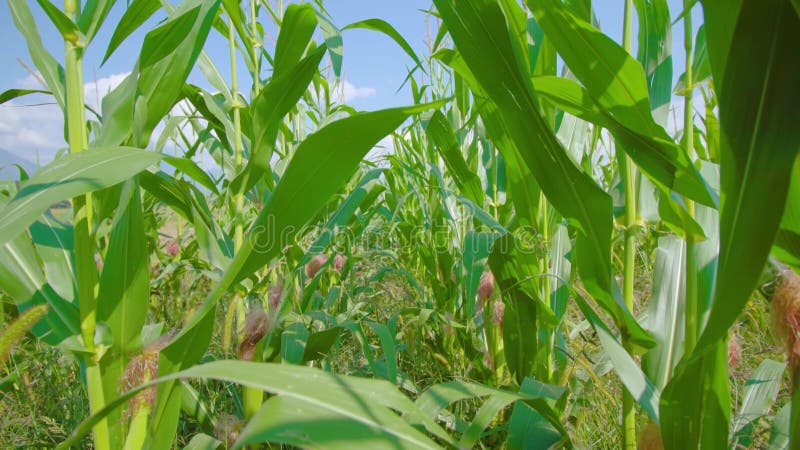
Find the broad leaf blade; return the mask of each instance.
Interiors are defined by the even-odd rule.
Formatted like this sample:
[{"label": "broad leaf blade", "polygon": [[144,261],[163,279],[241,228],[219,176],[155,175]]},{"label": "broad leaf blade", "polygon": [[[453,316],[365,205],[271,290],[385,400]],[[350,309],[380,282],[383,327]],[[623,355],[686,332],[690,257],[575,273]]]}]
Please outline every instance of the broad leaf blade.
[{"label": "broad leaf blade", "polygon": [[308,46],[317,24],[317,17],[314,8],[309,4],[290,4],[287,8],[282,20],[275,50],[273,77],[280,77],[297,64]]},{"label": "broad leaf blade", "polygon": [[354,29],[358,28],[363,29],[377,31],[384,34],[396,42],[412,59],[418,66],[422,66],[422,62],[416,54],[411,46],[405,39],[392,25],[381,19],[368,19],[347,25],[342,30]]},{"label": "broad leaf blade", "polygon": [[611,198],[595,184],[593,180],[574,165],[540,114],[528,75],[515,55],[502,11],[493,1],[483,0],[472,2],[456,2],[445,0],[437,0],[435,3],[455,42],[476,81],[496,105],[505,129],[519,150],[524,161],[538,182],[548,199],[578,232],[575,259],[585,286],[607,311],[612,314],[631,336],[632,342],[645,347],[652,345],[652,341],[625,309],[621,299],[612,293],[610,254],[612,219]]},{"label": "broad leaf blade", "polygon": [[99,286],[97,314],[98,320],[108,323],[113,338],[114,348],[121,352],[130,351],[132,342],[139,336],[146,319],[150,299],[149,256],[145,244],[145,230],[140,191],[136,182],[128,182],[123,189],[120,198],[120,206],[114,219]]},{"label": "broad leaf blade", "polygon": [[441,112],[436,111],[430,119],[426,128],[426,132],[429,138],[438,149],[448,169],[460,190],[478,206],[483,207],[485,195],[483,193],[480,179],[477,174],[470,170],[465,160],[451,124]]},{"label": "broad leaf blade", "polygon": [[157,11],[161,8],[159,0],[134,0],[125,11],[110,40],[106,51],[102,61],[103,64],[123,41]]},{"label": "broad leaf blade", "polygon": [[[796,99],[800,97],[800,86],[794,73],[782,68],[783,61],[800,61],[800,19],[787,1],[774,1],[767,3],[747,3],[743,5],[728,58],[723,87],[720,97],[720,119],[722,143],[721,184],[722,195],[720,252],[715,296],[708,324],[698,343],[699,349],[723,337],[744,306],[757,283],[778,230],[787,196],[791,174],[800,145],[800,122],[796,113]],[[740,96],[740,92],[753,92],[752,96]]]},{"label": "broad leaf blade", "polygon": [[8,0],[9,9],[16,27],[26,40],[28,50],[35,66],[39,71],[48,88],[53,94],[62,110],[66,109],[66,93],[64,69],[44,47],[35,22],[28,5],[28,1],[20,1]]},{"label": "broad leaf blade", "polygon": [[108,149],[97,149],[65,156],[44,167],[28,180],[16,195],[0,212],[3,219],[0,225],[0,244],[7,242],[17,236],[48,208],[55,203],[80,195],[114,185],[131,177],[160,160],[163,155],[134,148],[121,147]]}]

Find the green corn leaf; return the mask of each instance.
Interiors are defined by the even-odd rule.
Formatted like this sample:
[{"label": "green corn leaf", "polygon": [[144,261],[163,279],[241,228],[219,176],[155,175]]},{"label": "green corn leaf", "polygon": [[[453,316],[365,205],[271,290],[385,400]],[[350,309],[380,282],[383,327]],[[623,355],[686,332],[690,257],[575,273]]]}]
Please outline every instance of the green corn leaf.
[{"label": "green corn leaf", "polygon": [[77,280],[74,270],[74,234],[73,227],[61,221],[68,218],[56,219],[49,211],[29,228],[30,234],[43,270],[48,283],[59,296],[69,302],[74,302]]},{"label": "green corn leaf", "polygon": [[363,29],[376,31],[384,34],[397,43],[406,53],[416,63],[417,67],[422,67],[422,62],[416,54],[411,46],[399,32],[390,24],[383,20],[374,18],[353,23],[346,26],[341,30],[356,29]]},{"label": "green corn leaf", "polygon": [[206,203],[203,194],[188,184],[183,184],[184,188],[192,193],[193,223],[199,249],[204,258],[218,270],[223,271],[229,266],[234,252],[234,248],[231,236],[226,233],[215,219],[209,207]]},{"label": "green corn leaf", "polygon": [[167,174],[161,171],[154,173],[145,171],[139,174],[139,181],[142,188],[156,199],[161,202],[186,219],[192,221],[194,217],[191,195],[179,182]]},{"label": "green corn leaf", "polygon": [[[93,425],[140,391],[154,385],[160,385],[184,378],[197,378],[231,382],[263,390],[277,396],[311,403],[319,412],[329,415],[336,412],[339,420],[345,419],[349,430],[354,431],[352,422],[380,430],[385,439],[399,439],[419,448],[440,448],[416,428],[410,428],[408,424],[419,424],[448,443],[452,442],[448,435],[430,418],[419,410],[416,405],[386,381],[358,378],[332,374],[313,368],[303,366],[235,361],[217,361],[198,366],[149,382],[127,392],[107,404],[104,408],[82,422],[58,448],[70,448],[89,432]],[[472,390],[479,389],[512,398],[529,397],[472,385]],[[387,408],[401,412],[408,422],[399,422],[395,420],[398,416]],[[246,434],[258,431],[258,425],[254,425]],[[347,436],[337,435],[338,440],[346,440]],[[379,406],[383,407],[385,412],[380,412]]]},{"label": "green corn leaf", "polygon": [[181,409],[183,413],[187,415],[207,429],[213,428],[213,420],[211,412],[205,402],[205,396],[200,393],[187,382],[182,382],[182,389],[183,393]]},{"label": "green corn leaf", "polygon": [[246,166],[231,184],[230,189],[234,192],[243,192],[255,185],[269,170],[269,162],[273,152],[273,147],[277,138],[282,118],[294,108],[299,100],[304,94],[317,71],[325,52],[325,47],[321,46],[311,52],[290,70],[282,76],[276,77],[262,89],[259,95],[253,102],[253,132],[251,156]]},{"label": "green corn leaf", "polygon": [[512,142],[508,134],[504,132],[504,128],[498,113],[497,107],[490,102],[486,102],[481,110],[480,114],[486,125],[487,137],[493,141],[504,156],[506,163],[509,187],[513,204],[518,214],[517,218],[519,227],[527,227],[536,226],[539,212],[539,200],[541,189],[516,146]]},{"label": "green corn leaf", "polygon": [[287,7],[283,17],[275,49],[273,77],[277,78],[286,74],[299,63],[308,45],[317,26],[317,16],[313,7],[309,4],[291,4]]},{"label": "green corn leaf", "polygon": [[[775,0],[768,3],[743,4],[728,58],[720,100],[720,119],[722,143],[721,168],[721,190],[724,200],[721,211],[719,263],[714,300],[708,323],[698,343],[698,350],[722,338],[742,310],[757,282],[779,228],[790,184],[791,175],[800,145],[795,99],[800,97],[800,84],[790,72],[781,68],[782,61],[800,61],[800,46],[793,44],[800,41],[800,20],[788,2]],[[741,97],[740,92],[753,92],[759,95]]]},{"label": "green corn leaf", "polygon": [[487,211],[480,207],[471,200],[469,198],[457,196],[451,196],[469,211],[473,216],[477,220],[496,232],[504,233],[509,231],[504,227],[490,214]]},{"label": "green corn leaf", "polygon": [[211,436],[201,433],[195,435],[183,449],[184,450],[216,450],[222,446],[223,442],[218,440]]},{"label": "green corn leaf", "polygon": [[695,243],[705,241],[705,235],[703,229],[687,210],[685,200],[673,192],[668,194],[663,191],[660,194],[660,199],[658,203],[658,212],[664,223],[667,227],[677,235],[685,239],[690,237]]},{"label": "green corn leaf", "polygon": [[[744,3],[733,30],[719,28],[710,21],[706,23],[709,55],[716,86],[722,86],[719,92],[721,137],[721,190],[723,201],[720,220],[720,241],[719,260],[712,308],[695,352],[684,359],[662,397],[662,418],[667,426],[662,429],[669,448],[724,447],[728,437],[729,400],[727,390],[727,360],[718,355],[724,351],[724,336],[746,303],[758,279],[778,230],[800,139],[792,112],[796,108],[790,99],[798,96],[800,87],[789,73],[779,68],[781,62],[800,58],[799,48],[792,43],[800,39],[800,21],[788,2]],[[710,1],[703,2],[705,10],[736,9],[735,5]],[[740,92],[755,92],[757,95],[741,97]]]},{"label": "green corn leaf", "polygon": [[505,306],[502,331],[503,337],[503,350],[509,370],[519,383],[530,374],[535,373],[537,357],[539,347],[537,314],[541,312],[542,321],[555,323],[555,316],[549,306],[543,302],[538,294],[539,285],[534,281],[538,271],[531,258],[521,257],[516,248],[517,242],[512,235],[506,234],[496,240],[489,258],[489,264],[496,281],[502,292],[502,298]]},{"label": "green corn leaf", "polygon": [[392,383],[396,383],[398,370],[397,365],[397,355],[395,338],[394,334],[388,326],[376,322],[366,321],[367,325],[378,335],[380,341],[384,356],[386,368],[386,379]]},{"label": "green corn leaf", "polygon": [[[553,0],[528,3],[537,20],[560,53],[567,65],[605,112],[623,127],[625,132],[615,136],[622,147],[641,168],[646,173],[663,185],[705,205],[714,206],[717,200],[687,156],[671,142],[665,130],[656,124],[650,111],[651,107],[647,80],[640,64],[619,45],[595,28],[571,14],[560,2]],[[642,146],[643,138],[660,143],[649,148]],[[663,103],[668,95],[661,94],[659,101]]]},{"label": "green corn leaf", "polygon": [[577,83],[566,78],[547,76],[532,77],[536,94],[567,112],[587,121],[608,129],[614,136],[623,149],[639,166],[644,174],[658,186],[662,192],[668,193],[673,189],[690,197],[699,198],[687,189],[689,178],[697,177],[703,185],[703,190],[708,196],[703,195],[703,204],[716,205],[716,196],[704,182],[696,169],[681,148],[663,136],[643,134],[621,123],[599,106],[588,92]]},{"label": "green corn leaf", "polygon": [[61,34],[65,41],[69,41],[74,45],[78,44],[80,32],[76,24],[59,9],[48,0],[37,0],[38,5],[39,4],[51,21]]},{"label": "green corn leaf", "polygon": [[316,10],[319,27],[321,32],[331,60],[335,77],[340,77],[343,57],[343,41],[341,32],[326,15]]},{"label": "green corn leaf", "polygon": [[157,11],[161,8],[160,0],[133,0],[125,11],[116,28],[110,40],[101,64],[104,64],[114,51],[118,48],[120,44],[146,21]]},{"label": "green corn leaf", "polygon": [[655,259],[652,294],[647,304],[647,317],[645,326],[657,341],[657,345],[643,356],[642,368],[658,389],[663,389],[675,367],[683,354],[683,339],[685,324],[684,318],[685,298],[682,288],[684,282],[685,270],[684,266],[686,249],[684,241],[676,236],[659,237]]},{"label": "green corn leaf", "polygon": [[744,394],[741,407],[733,419],[732,430],[735,440],[746,438],[742,433],[746,426],[768,413],[780,390],[784,373],[786,369],[786,363],[765,359],[754,371],[745,384]]},{"label": "green corn leaf", "polygon": [[52,205],[61,201],[114,185],[131,177],[160,160],[163,155],[134,148],[122,147],[107,149],[97,149],[65,156],[42,168],[24,184],[12,200],[0,212],[0,216],[4,218],[0,224],[0,244],[6,243],[21,233]]},{"label": "green corn leaf", "polygon": [[724,78],[728,67],[728,59],[743,2],[743,0],[732,0],[724,2],[720,1],[702,2],[707,49],[710,67],[714,82],[715,89],[719,95],[723,87]]},{"label": "green corn leaf", "polygon": [[[510,37],[516,41],[515,45],[520,49],[525,49],[529,44],[529,40],[528,35],[529,31],[527,14],[518,2],[511,0],[500,0],[499,3],[507,19],[510,32]],[[520,56],[524,59],[524,66],[533,68],[538,64],[536,59],[531,60],[530,57],[537,54],[540,50],[542,45],[542,40],[534,39],[530,45],[537,48],[530,48],[528,52],[520,52]]]},{"label": "green corn leaf", "polygon": [[298,266],[303,265],[310,261],[314,256],[324,251],[328,246],[332,240],[336,231],[347,225],[355,215],[356,211],[367,196],[372,187],[376,185],[383,171],[380,169],[374,169],[365,174],[353,190],[332,215],[306,252],[305,256],[298,262]]},{"label": "green corn leaf", "polygon": [[[706,239],[694,245],[694,256],[695,266],[692,270],[697,272],[697,281],[698,323],[706,323],[711,307],[718,263],[720,238],[719,215],[719,210],[695,204],[695,221],[701,225]],[[713,163],[703,162],[701,168],[704,177],[715,190],[719,190],[719,166]]]},{"label": "green corn leaf", "polygon": [[471,200],[480,207],[483,207],[484,199],[480,178],[470,170],[465,161],[451,124],[441,112],[436,111],[429,120],[426,130],[428,136],[439,151],[460,190]]},{"label": "green corn leaf", "polygon": [[305,362],[313,361],[325,358],[331,354],[331,349],[343,332],[344,328],[336,326],[322,331],[311,333],[306,343],[302,361]]},{"label": "green corn leaf", "polygon": [[35,66],[39,70],[48,90],[52,93],[63,111],[66,107],[66,93],[64,69],[43,46],[36,24],[26,1],[8,0],[8,6],[16,28],[25,38],[28,50]]},{"label": "green corn leaf", "polygon": [[[199,7],[200,9],[192,25],[183,36],[183,40],[166,55],[158,55],[157,61],[152,62],[146,67],[140,67],[141,60],[122,83],[104,97],[102,102],[103,126],[96,137],[95,146],[107,147],[120,145],[132,136],[134,144],[142,147],[146,146],[155,127],[182,97],[186,79],[191,71],[202,49],[219,6],[219,0],[207,2],[200,0],[186,0],[177,8],[168,4],[167,10],[173,20],[185,13]],[[153,40],[152,31],[145,36],[145,40]],[[136,24],[131,32],[141,24]]]},{"label": "green corn leaf", "polygon": [[[177,9],[169,13],[172,21],[199,6],[200,9],[191,27],[186,27],[183,39],[170,53],[147,65],[140,60],[136,70],[139,74],[135,91],[140,95],[135,98],[132,115],[134,143],[143,146],[148,142],[153,129],[171,109],[180,97],[181,90],[203,47],[219,7],[220,1],[187,0]],[[154,30],[145,35],[145,41],[153,37]],[[148,56],[141,53],[140,58]]]},{"label": "green corn leaf", "polygon": [[[295,232],[325,204],[333,193],[348,180],[365,154],[384,137],[393,131],[409,116],[429,109],[441,103],[432,103],[403,108],[397,108],[358,114],[333,122],[307,137],[298,147],[290,163],[260,216],[251,227],[249,241],[252,251],[235,279],[242,279],[267,262],[281,250],[286,242],[277,242],[279,235],[272,235],[272,227],[277,230],[291,229]],[[341,143],[339,147],[330,143]]]},{"label": "green corn leaf", "polygon": [[684,358],[676,368],[675,372],[662,393],[659,409],[661,421],[660,425],[664,448],[668,450],[675,450],[715,448],[727,448],[729,435],[728,428],[730,421],[730,404],[728,380],[728,355],[726,341],[721,339],[699,358],[688,360]]},{"label": "green corn leaf", "polygon": [[612,292],[610,257],[610,245],[612,218],[611,198],[597,186],[591,178],[576,167],[538,112],[537,102],[528,76],[515,56],[502,12],[494,2],[487,0],[466,3],[438,0],[436,4],[460,52],[476,81],[496,105],[505,130],[518,148],[525,163],[535,177],[548,199],[578,231],[575,259],[585,285],[604,308],[616,318],[637,345],[648,347],[653,343],[625,308],[621,299]]},{"label": "green corn leaf", "polygon": [[790,427],[791,403],[787,403],[782,407],[774,417],[770,433],[769,442],[767,449],[770,450],[785,450],[789,449],[789,438],[791,431]]},{"label": "green corn leaf", "polygon": [[772,249],[773,254],[784,263],[789,265],[797,271],[800,271],[800,158],[798,158],[795,163],[780,228]]},{"label": "green corn leaf", "polygon": [[189,33],[194,25],[200,12],[200,5],[198,5],[171,19],[160,26],[148,32],[142,44],[139,55],[139,70],[143,70],[160,61],[173,52],[183,41]]},{"label": "green corn leaf", "polygon": [[0,287],[8,296],[12,298],[19,311],[23,312],[38,305],[45,304],[49,305],[49,310],[42,320],[32,328],[33,334],[43,341],[51,345],[56,345],[73,336],[79,332],[79,315],[77,306],[61,297],[48,282],[38,260],[35,249],[29,237],[23,234],[0,247]]},{"label": "green corn leaf", "polygon": [[[442,106],[441,102],[404,108],[398,108],[358,114],[331,123],[306,138],[298,147],[283,176],[248,233],[245,244],[227,269],[223,278],[185,327],[163,351],[166,360],[159,368],[159,374],[166,375],[190,366],[199,360],[208,344],[213,330],[215,305],[232,284],[247,277],[274,258],[310,218],[314,217],[334,192],[347,182],[366,153],[411,115]],[[171,382],[159,387],[159,400],[155,409],[154,424],[161,442],[171,442],[174,435],[180,398]],[[330,146],[332,142],[342,146]]]},{"label": "green corn leaf", "polygon": [[607,356],[612,362],[615,371],[626,388],[636,400],[652,421],[659,422],[659,410],[660,392],[642,371],[636,362],[586,301],[579,294],[575,298],[581,310],[594,329]]},{"label": "green corn leaf", "polygon": [[122,144],[131,134],[131,123],[133,116],[133,107],[136,96],[138,74],[134,70],[115,88],[103,97],[101,107],[103,122],[103,126],[95,136],[93,145],[97,147],[109,147]]},{"label": "green corn leaf", "polygon": [[120,205],[114,218],[102,273],[99,283],[97,319],[108,324],[114,340],[114,348],[122,352],[131,351],[131,345],[140,334],[145,322],[150,301],[149,256],[146,246],[142,245],[145,240],[145,229],[140,190],[137,183],[128,181],[120,193]]},{"label": "green corn leaf", "polygon": [[[561,425],[559,417],[546,403],[542,402],[536,405],[544,407],[548,410],[543,414],[526,402],[516,402],[509,423],[509,432],[507,442],[508,448],[522,448],[527,449],[550,448],[563,439],[569,442],[569,436],[567,430]],[[535,395],[539,391],[541,383],[529,377],[524,379],[520,387],[520,393]],[[568,443],[566,448],[570,448]]]},{"label": "green corn leaf", "polygon": [[195,163],[191,159],[167,156],[162,160],[182,172],[201,185],[215,194],[220,194],[212,178]]},{"label": "green corn leaf", "polygon": [[533,76],[532,81],[537,96],[548,101],[562,110],[582,119],[608,129],[616,128],[613,118],[600,108],[596,100],[590,95],[588,91],[575,81],[568,78],[552,76]]},{"label": "green corn leaf", "polygon": [[[197,62],[197,67],[204,76],[210,85],[220,93],[224,97],[226,104],[232,104],[233,100],[231,89],[227,85],[225,80],[206,51],[202,51],[199,56]],[[193,85],[188,84],[183,87],[185,91],[205,92],[202,89]],[[243,131],[246,136],[252,133]],[[204,118],[209,118],[204,112]],[[224,141],[224,137],[220,136],[220,139]],[[225,117],[229,120],[228,116]]]},{"label": "green corn leaf", "polygon": [[[321,408],[319,402],[311,399],[282,396],[270,398],[242,431],[241,436],[234,448],[241,448],[249,444],[264,442],[281,443],[304,448],[320,448],[342,450],[363,446],[372,449],[436,449],[440,447],[404,421],[391,411],[379,405],[364,403],[351,395],[342,397],[337,403],[337,409]],[[354,417],[350,411],[360,411],[359,416]],[[347,414],[340,412],[346,407]],[[302,433],[291,431],[302,429]]]},{"label": "green corn leaf", "polygon": [[296,322],[286,327],[281,336],[281,357],[283,361],[289,364],[302,364],[305,352],[305,347],[310,335],[309,331],[303,323]]},{"label": "green corn leaf", "polygon": [[477,442],[483,431],[490,423],[496,413],[506,406],[518,400],[548,399],[557,400],[563,393],[563,388],[555,386],[538,383],[539,389],[534,390],[532,394],[522,392],[515,393],[492,388],[472,383],[457,381],[451,381],[435,385],[426,390],[415,402],[421,413],[430,418],[435,418],[449,405],[457,401],[474,398],[487,397],[473,419],[464,430],[458,444],[458,448],[472,448]]},{"label": "green corn leaf", "polygon": [[643,0],[635,0],[634,3],[637,11],[639,28],[637,60],[642,64],[646,76],[652,112],[657,123],[662,127],[666,127],[672,93],[672,84],[673,68],[671,52],[671,28],[669,7],[666,0],[647,1]]},{"label": "green corn leaf", "polygon": [[77,23],[78,27],[81,32],[85,34],[87,38],[87,42],[91,42],[107,17],[108,14],[116,3],[116,0],[87,0],[81,7]]},{"label": "green corn leaf", "polygon": [[53,95],[50,91],[43,90],[29,89],[8,89],[0,94],[0,105],[16,98],[32,94],[46,94]]},{"label": "green corn leaf", "polygon": [[560,2],[552,0],[534,1],[527,2],[538,23],[564,59],[565,63],[586,88],[590,94],[618,120],[642,134],[656,134],[659,130],[651,116],[647,85],[642,66],[619,45],[588,23],[576,17]]}]

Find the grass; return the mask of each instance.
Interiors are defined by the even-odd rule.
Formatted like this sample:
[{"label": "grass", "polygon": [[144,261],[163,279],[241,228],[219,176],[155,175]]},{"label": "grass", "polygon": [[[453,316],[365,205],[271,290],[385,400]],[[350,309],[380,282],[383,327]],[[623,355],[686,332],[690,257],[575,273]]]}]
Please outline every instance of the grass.
[{"label": "grass", "polygon": [[[0,393],[0,441],[17,448],[50,447],[62,441],[82,419],[88,405],[77,362],[29,336],[14,349]],[[570,306],[566,319],[570,406],[562,418],[577,448],[616,448],[620,446],[621,386],[596,336],[576,307]],[[439,383],[454,380],[481,382],[484,369],[458,355],[449,355],[446,362],[432,356],[430,343],[418,340],[426,327],[400,320],[399,325],[399,341],[398,368],[419,392]],[[736,409],[749,376],[764,359],[783,360],[782,350],[772,334],[767,300],[758,293],[750,303],[736,329],[742,348],[741,362],[731,371],[731,395]],[[165,323],[165,329],[177,329],[186,316],[185,311],[197,306],[212,286],[189,272],[174,272],[165,282],[152,289],[149,313],[151,323]],[[404,309],[424,306],[423,300],[405,277],[391,273],[374,283],[354,284],[354,304],[362,303],[365,318],[384,324]],[[357,341],[348,334],[324,362],[335,373],[369,377],[373,375]],[[243,404],[239,392],[226,382],[192,383],[217,416],[241,417]],[[652,268],[638,258],[635,311],[641,310],[649,295]],[[183,447],[196,432],[220,432],[205,427],[190,415],[183,415],[176,445]],[[768,416],[756,421],[751,448],[764,448],[769,437],[774,406]],[[214,336],[206,357],[217,360],[231,355],[221,348],[221,332],[226,311],[219,311]],[[370,279],[369,266],[379,261],[370,258],[370,249],[361,249],[363,255],[353,255],[358,261],[350,274],[363,270]],[[466,421],[480,404],[463,402],[453,407]],[[502,448],[503,434],[494,434],[484,440],[485,448]],[[787,375],[775,405],[784,405],[790,398]],[[174,229],[175,218],[169,217],[160,230],[163,236]],[[649,419],[640,412],[637,416],[637,428],[642,429]],[[367,335],[373,346],[380,346],[378,337],[368,329]],[[88,437],[81,445],[90,446]]]},{"label": "grass", "polygon": [[[122,16],[108,53],[156,11],[168,17],[146,33],[134,70],[105,100],[101,117],[85,114],[83,91],[84,56],[98,47],[95,33],[107,18],[99,4],[68,0],[62,12],[48,2],[38,2],[65,40],[54,57],[42,44],[28,2],[9,2],[9,9],[49,93],[63,111],[69,152],[19,185],[0,183],[0,296],[6,325],[35,304],[44,317],[13,351],[0,379],[0,438],[19,446],[161,449],[190,446],[268,448],[383,446],[387,448],[637,448],[637,434],[658,428],[668,449],[726,448],[738,413],[747,409],[755,420],[737,437],[743,446],[763,447],[789,434],[784,449],[800,443],[800,410],[795,402],[789,426],[775,418],[776,409],[800,398],[787,374],[754,381],[756,367],[778,373],[783,349],[771,336],[765,282],[800,259],[791,237],[800,234],[796,123],[792,122],[798,85],[776,61],[797,61],[798,18],[788,0],[736,6],[720,15],[715,2],[699,2],[705,16],[719,21],[696,37],[690,19],[674,22],[665,2],[625,2],[623,43],[615,43],[592,25],[592,11],[560,0],[434,0],[426,51],[421,57],[390,23],[375,18],[338,28],[322,2],[215,2],[188,0]],[[328,93],[341,86],[342,34],[355,27],[385,35],[416,64],[406,79],[412,105],[367,112],[356,111]],[[681,130],[666,129],[656,108],[701,89],[706,108],[686,108]],[[228,65],[199,51],[220,37],[229,45]],[[743,349],[738,365],[729,368],[725,356],[733,332]],[[670,31],[683,26],[685,55],[671,55]],[[673,85],[672,57],[685,57],[684,89]],[[395,145],[377,164],[367,156],[386,137]],[[212,91],[188,83],[198,66]],[[3,326],[2,342],[18,341],[18,327]],[[743,393],[756,388],[773,394],[745,403]],[[759,92],[754,115],[740,92]],[[11,89],[0,96],[7,101],[30,93]],[[246,327],[248,317],[265,319],[267,327]],[[662,313],[643,320],[657,298]],[[787,354],[793,371],[800,355]],[[210,155],[216,168],[199,166]],[[635,35],[641,51],[631,54]],[[232,74],[229,87],[219,73]]]},{"label": "grass", "polygon": [[[12,356],[6,365],[0,390],[0,441],[5,446],[12,448],[50,448],[64,440],[84,417],[88,404],[76,362],[59,351],[28,337],[15,348]],[[88,444],[88,439],[83,442],[84,447]]]}]

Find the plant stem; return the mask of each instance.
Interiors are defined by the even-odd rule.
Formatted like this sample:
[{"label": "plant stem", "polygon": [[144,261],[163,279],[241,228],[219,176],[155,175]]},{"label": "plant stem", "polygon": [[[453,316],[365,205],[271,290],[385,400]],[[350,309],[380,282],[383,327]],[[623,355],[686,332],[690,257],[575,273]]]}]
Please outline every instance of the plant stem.
[{"label": "plant stem", "polygon": [[[242,170],[243,162],[242,133],[241,129],[240,104],[238,97],[238,86],[236,64],[236,51],[233,19],[229,17],[229,41],[231,72],[231,89],[233,101],[234,140],[235,164],[238,172]],[[243,187],[234,194],[234,218],[236,222],[234,233],[234,249],[237,253],[243,245],[243,225],[241,217],[244,203]],[[260,408],[264,394],[259,388],[243,387],[244,409],[245,420],[249,420]],[[245,322],[244,309],[244,302],[237,298],[233,303],[232,307],[238,311],[237,318],[238,328],[242,328]],[[253,53],[255,70],[254,77],[255,86],[259,85],[255,49]],[[255,13],[254,6],[251,1],[251,13],[254,19]],[[258,354],[254,353],[253,361],[259,361]]]},{"label": "plant stem", "polygon": [[[551,301],[551,289],[549,273],[550,262],[549,259],[549,245],[550,241],[549,224],[549,214],[548,203],[544,193],[540,192],[540,211],[541,215],[540,230],[547,247],[547,248],[540,261],[539,272],[544,275],[542,282],[542,298],[552,307],[554,306]],[[547,326],[545,330],[546,338],[546,345],[544,346],[545,360],[546,382],[552,382],[554,369],[553,366],[553,350],[555,339],[556,328],[552,328]]]},{"label": "plant stem", "polygon": [[[74,243],[81,337],[88,354],[84,359],[90,413],[94,413],[102,409],[105,405],[102,377],[94,342],[96,323],[96,307],[95,290],[97,279],[97,270],[94,258],[94,245],[91,228],[92,220],[92,208],[91,193],[73,198],[74,236]],[[75,43],[65,40],[65,70],[67,135],[70,154],[84,151],[89,144],[85,126],[82,64],[83,48],[78,47]],[[93,431],[94,447],[99,450],[110,450],[110,438],[107,420],[103,419],[94,426]],[[64,9],[66,17],[73,18],[79,7],[76,0],[65,0]]]},{"label": "plant stem", "polygon": [[256,0],[250,0],[251,30],[252,35],[251,44],[251,50],[253,62],[253,78],[254,92],[257,97],[261,88],[259,56],[259,49],[261,46],[261,42],[258,38],[256,4]]},{"label": "plant stem", "polygon": [[[637,214],[636,167],[623,151],[617,150],[617,159],[625,184],[625,214],[624,223],[625,227],[624,270],[623,278],[624,282],[623,291],[623,298],[626,306],[632,315],[634,308],[635,256],[636,250],[636,227]],[[627,450],[636,450],[636,418],[635,401],[632,395],[628,390],[623,388],[623,447]],[[626,0],[624,12],[623,46],[630,54],[632,47],[632,11],[633,7],[632,0]],[[630,352],[631,348],[627,340],[623,338],[623,346]]]},{"label": "plant stem", "polygon": [[[697,277],[694,247],[695,243],[692,237],[687,235],[686,242],[685,271],[685,351],[686,355],[695,348],[699,326],[698,321],[699,309],[697,294]],[[684,27],[685,71],[685,79],[687,90],[684,101],[684,119],[683,146],[688,157],[693,159],[693,118],[692,107],[693,77],[692,68],[693,60],[692,25],[690,8],[692,4],[691,0],[684,0],[684,7],[687,11],[684,17]],[[694,202],[687,199],[686,204],[689,214],[694,218]]]},{"label": "plant stem", "polygon": [[[235,165],[237,173],[242,169],[243,156],[240,108],[238,93],[238,87],[236,63],[236,50],[233,19],[229,18],[229,44],[231,71],[231,89],[234,127],[234,134],[233,141]],[[243,240],[243,225],[240,216],[243,205],[243,192],[234,192],[234,219],[236,224],[234,234],[234,247],[236,251],[241,247]]]}]

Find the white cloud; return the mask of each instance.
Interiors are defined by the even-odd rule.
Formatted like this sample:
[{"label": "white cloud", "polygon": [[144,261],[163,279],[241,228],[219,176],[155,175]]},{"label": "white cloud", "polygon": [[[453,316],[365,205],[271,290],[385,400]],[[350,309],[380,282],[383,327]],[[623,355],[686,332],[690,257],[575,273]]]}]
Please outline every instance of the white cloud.
[{"label": "white cloud", "polygon": [[35,161],[38,154],[42,163],[49,162],[59,148],[65,146],[63,135],[63,121],[60,109],[55,104],[25,105],[15,101],[10,101],[0,106],[0,147],[26,160]]},{"label": "white cloud", "polygon": [[44,89],[47,87],[40,81],[41,73],[37,71],[35,74],[30,74],[26,77],[17,81],[17,87],[24,89]]},{"label": "white cloud", "polygon": [[[0,105],[0,147],[24,159],[35,161],[38,157],[41,163],[45,164],[52,160],[57,150],[66,146],[64,139],[64,121],[62,113],[52,96],[35,94],[11,101]],[[97,111],[103,97],[120,83],[128,74],[122,73],[84,83],[84,95],[86,104]],[[46,89],[37,78],[41,75],[37,73],[18,80],[15,86],[25,89]]]},{"label": "white cloud", "polygon": [[86,104],[95,109],[98,110],[103,97],[120,84],[130,73],[121,73],[102,78],[84,84],[84,96]]},{"label": "white cloud", "polygon": [[[371,97],[377,95],[377,89],[370,87],[359,87],[344,79],[340,79],[337,83],[331,83],[329,94],[330,96],[329,100],[334,103],[341,104],[345,104],[350,102],[355,99]],[[324,92],[321,88],[317,91],[312,88],[311,94],[315,102],[319,103],[323,103]]]},{"label": "white cloud", "polygon": [[376,89],[369,87],[358,87],[349,82],[344,80],[339,88],[336,97],[340,99],[344,102],[347,102],[357,98],[362,98],[374,96],[376,93]]}]

